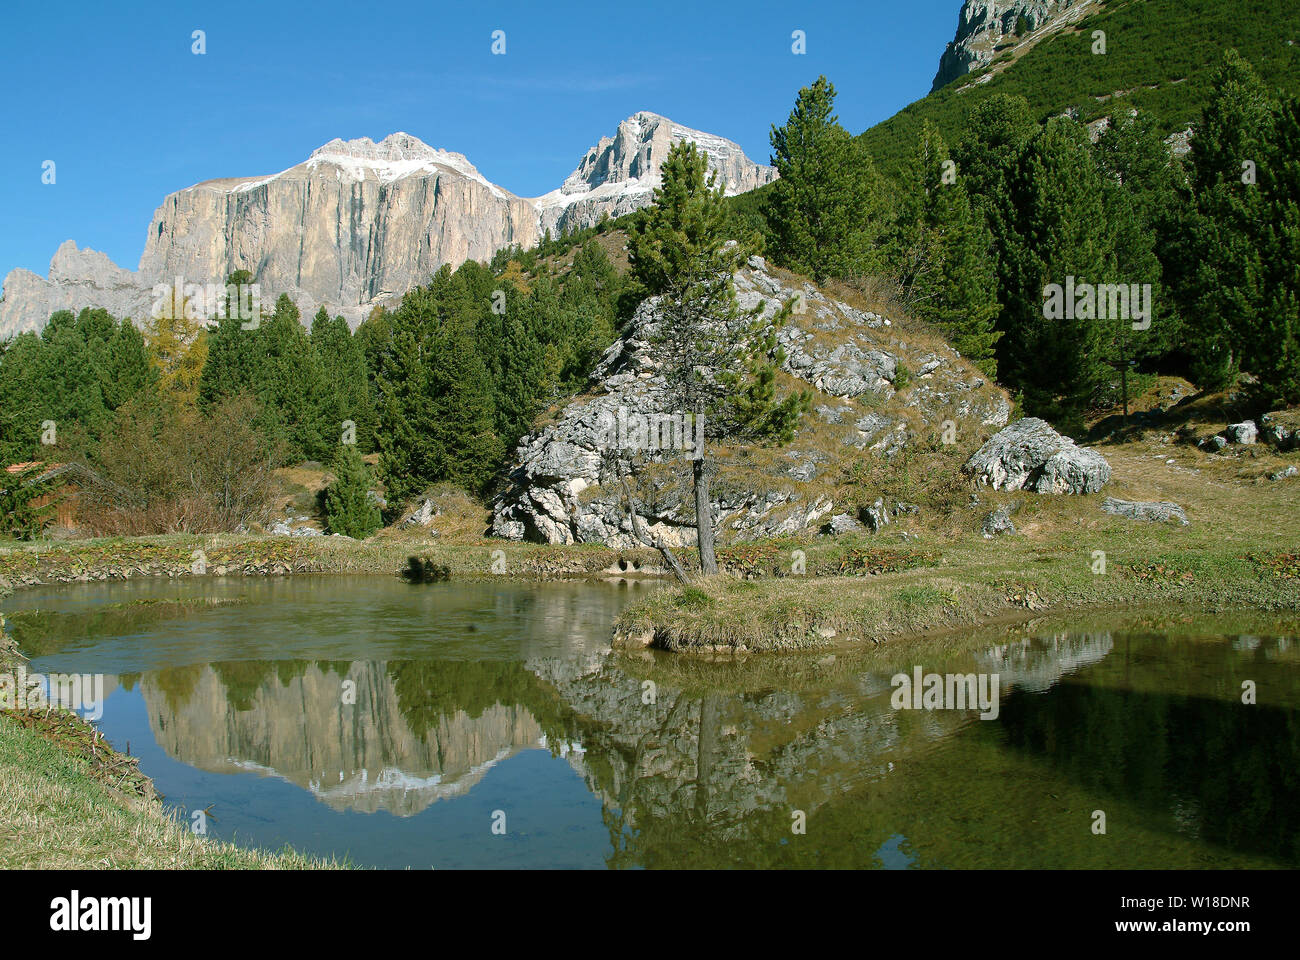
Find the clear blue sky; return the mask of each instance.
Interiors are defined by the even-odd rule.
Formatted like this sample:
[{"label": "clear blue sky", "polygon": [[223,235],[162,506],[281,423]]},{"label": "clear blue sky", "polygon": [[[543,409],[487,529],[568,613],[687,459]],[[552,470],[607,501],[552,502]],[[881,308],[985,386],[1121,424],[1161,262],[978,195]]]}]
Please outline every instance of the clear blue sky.
[{"label": "clear blue sky", "polygon": [[[291,167],[332,137],[376,139],[401,129],[434,146],[465,153],[488,179],[523,197],[557,188],[587,148],[632,113],[645,109],[739,142],[751,159],[767,163],[769,127],[786,119],[798,89],[824,72],[837,86],[840,121],[858,133],[927,93],[941,53],[956,27],[961,0],[832,0],[825,2],[642,0],[635,2],[381,2],[89,2],[8,4],[0,34],[0,79],[7,129],[0,167],[0,275],[19,265],[44,276],[56,247],[67,238],[107,253],[121,266],[136,268],[151,215],[167,193],[215,177],[267,175]],[[506,55],[491,55],[491,32],[506,31]],[[206,55],[191,54],[191,33],[206,30]],[[791,53],[793,30],[806,31],[807,54]],[[56,184],[41,184],[43,161],[56,161]]]}]

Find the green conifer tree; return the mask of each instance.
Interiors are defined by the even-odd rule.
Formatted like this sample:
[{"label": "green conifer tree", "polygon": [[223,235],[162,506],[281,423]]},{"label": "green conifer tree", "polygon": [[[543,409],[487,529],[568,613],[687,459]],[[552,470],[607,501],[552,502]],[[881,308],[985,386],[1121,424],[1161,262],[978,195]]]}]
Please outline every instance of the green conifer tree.
[{"label": "green conifer tree", "polygon": [[339,447],[333,462],[334,481],[326,489],[324,497],[324,510],[328,532],[341,534],[356,539],[365,539],[382,526],[382,518],[378,507],[370,494],[371,477],[370,472],[355,445],[345,444]]},{"label": "green conifer tree", "polygon": [[832,114],[836,93],[833,85],[822,75],[811,87],[802,87],[785,126],[771,129],[772,161],[781,176],[772,187],[771,219],[773,234],[772,254],[786,267],[812,275],[819,283],[831,276],[846,279],[857,278],[880,266],[873,249],[886,223],[881,183],[869,157]]}]

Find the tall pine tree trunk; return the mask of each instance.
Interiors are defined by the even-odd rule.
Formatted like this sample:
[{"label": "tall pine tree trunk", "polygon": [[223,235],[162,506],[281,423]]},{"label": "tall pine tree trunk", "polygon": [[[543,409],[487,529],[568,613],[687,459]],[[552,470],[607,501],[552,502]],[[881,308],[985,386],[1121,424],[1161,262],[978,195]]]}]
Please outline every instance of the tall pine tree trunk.
[{"label": "tall pine tree trunk", "polygon": [[693,473],[696,511],[697,515],[697,538],[702,574],[706,575],[717,574],[718,568],[714,546],[714,533],[711,512],[709,487],[710,479],[703,455],[703,451],[699,451],[700,455],[693,462]]}]

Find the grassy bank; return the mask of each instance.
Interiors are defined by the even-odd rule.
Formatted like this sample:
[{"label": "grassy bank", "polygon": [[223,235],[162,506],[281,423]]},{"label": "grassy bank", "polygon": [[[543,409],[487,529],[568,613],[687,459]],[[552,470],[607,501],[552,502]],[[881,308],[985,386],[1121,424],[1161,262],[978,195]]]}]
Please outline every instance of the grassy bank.
[{"label": "grassy bank", "polygon": [[380,536],[362,542],[344,538],[235,535],[166,535],[160,536],[21,543],[0,541],[0,586],[6,581],[13,587],[45,583],[106,581],[146,577],[178,578],[201,577],[274,576],[301,573],[342,573],[398,576],[411,556],[418,555],[448,568],[453,579],[504,577],[514,579],[544,579],[571,576],[580,577],[619,573],[631,565],[639,570],[658,571],[659,556],[653,550],[615,550],[599,545],[555,546],[488,540],[448,543],[433,538]]},{"label": "grassy bank", "polygon": [[[275,854],[197,836],[166,812],[149,779],[138,770],[138,761],[116,752],[91,725],[75,714],[61,710],[0,710],[0,869],[130,868],[135,869],[315,869],[338,867],[334,862],[305,857],[288,850]],[[0,674],[15,675],[24,661],[0,621]]]},{"label": "grassy bank", "polygon": [[[977,491],[970,487],[875,535],[809,542],[802,576],[794,571],[794,544],[760,545],[724,553],[747,577],[721,576],[655,593],[626,609],[616,626],[616,643],[631,648],[650,646],[676,651],[808,650],[930,634],[1055,611],[1156,606],[1206,611],[1253,609],[1285,615],[1300,613],[1300,483],[1265,479],[1284,460],[1264,449],[1247,448],[1230,456],[1208,456],[1191,446],[1138,440],[1099,447],[1112,464],[1115,476],[1102,495],[1067,496]],[[1106,496],[1137,500],[1168,500],[1184,506],[1190,521],[1186,526],[1120,518],[1100,510]],[[997,505],[1011,508],[1017,533],[985,539],[980,521]]]}]

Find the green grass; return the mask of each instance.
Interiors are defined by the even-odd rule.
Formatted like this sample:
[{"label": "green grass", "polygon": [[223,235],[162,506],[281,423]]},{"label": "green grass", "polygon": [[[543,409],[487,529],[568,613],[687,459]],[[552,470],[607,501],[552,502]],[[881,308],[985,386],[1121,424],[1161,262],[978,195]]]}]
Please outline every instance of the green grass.
[{"label": "green grass", "polygon": [[288,850],[278,853],[248,849],[199,837],[164,813],[157,801],[147,801],[117,793],[92,773],[90,762],[33,731],[20,728],[12,719],[0,717],[0,869],[314,869],[340,866],[334,862],[305,857]]}]

